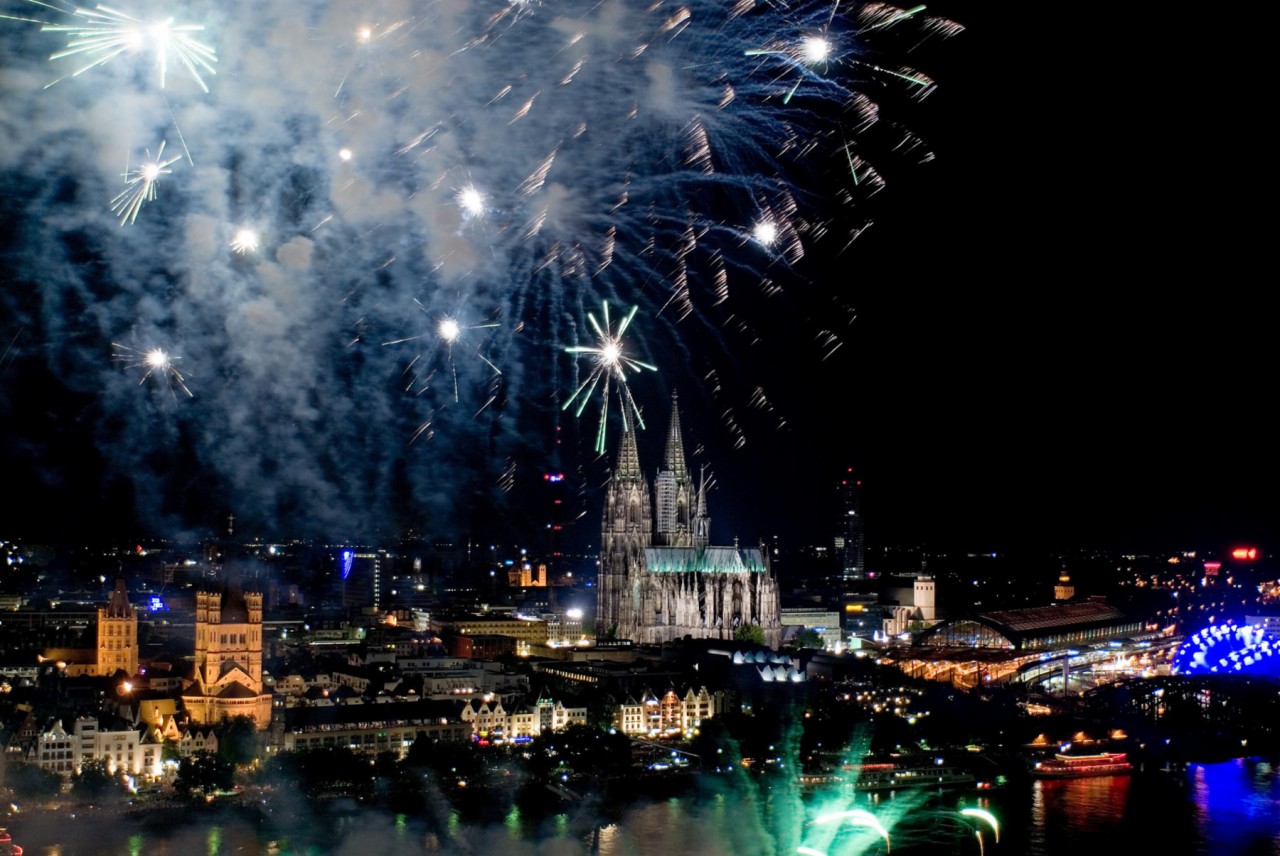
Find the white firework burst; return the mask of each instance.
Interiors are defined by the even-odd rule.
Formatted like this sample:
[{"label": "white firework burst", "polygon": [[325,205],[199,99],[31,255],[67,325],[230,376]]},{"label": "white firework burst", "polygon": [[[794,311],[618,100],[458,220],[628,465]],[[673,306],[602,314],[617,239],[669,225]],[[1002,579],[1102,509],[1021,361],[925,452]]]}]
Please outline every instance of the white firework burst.
[{"label": "white firework burst", "polygon": [[134,223],[142,206],[156,198],[156,184],[161,175],[172,174],[170,166],[181,158],[176,156],[164,159],[165,143],[161,142],[156,156],[152,157],[148,149],[143,160],[136,168],[126,169],[124,175],[126,188],[111,201],[111,211],[121,218],[121,226]]},{"label": "white firework burst", "polygon": [[581,416],[597,387],[601,387],[601,411],[595,447],[597,452],[604,454],[609,403],[611,388],[616,385],[624,426],[629,430],[629,420],[634,419],[636,425],[643,428],[644,424],[640,411],[632,396],[628,382],[627,371],[637,374],[644,370],[657,371],[656,366],[628,357],[624,350],[623,338],[638,309],[635,305],[613,331],[610,320],[609,306],[606,301],[603,305],[603,326],[598,322],[593,313],[587,313],[588,320],[597,337],[596,346],[566,346],[565,351],[571,354],[587,354],[593,358],[588,374],[561,408],[567,410],[577,401],[575,416]]},{"label": "white firework burst", "polygon": [[122,363],[126,369],[143,369],[139,386],[152,379],[164,384],[176,398],[176,390],[180,390],[189,397],[194,397],[186,383],[186,379],[175,365],[179,358],[158,347],[141,350],[117,343],[112,343],[114,350],[113,359]]},{"label": "white firework burst", "polygon": [[110,7],[100,5],[92,9],[75,9],[71,14],[79,20],[73,24],[57,25],[45,24],[42,31],[66,34],[68,42],[67,48],[51,55],[49,60],[78,59],[84,63],[69,75],[75,77],[123,55],[147,53],[153,56],[160,88],[166,88],[169,63],[174,60],[184,67],[202,91],[209,92],[203,74],[215,75],[216,51],[193,36],[205,29],[201,24],[175,24],[172,17],[145,22]]}]

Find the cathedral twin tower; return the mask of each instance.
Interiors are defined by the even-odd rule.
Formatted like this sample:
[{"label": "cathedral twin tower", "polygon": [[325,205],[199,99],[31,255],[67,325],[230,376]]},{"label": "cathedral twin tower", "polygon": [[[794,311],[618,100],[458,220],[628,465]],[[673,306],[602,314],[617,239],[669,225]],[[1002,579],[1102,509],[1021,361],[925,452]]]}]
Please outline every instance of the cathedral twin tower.
[{"label": "cathedral twin tower", "polygon": [[624,430],[616,468],[607,489],[603,518],[598,597],[597,626],[600,634],[644,644],[657,644],[685,637],[731,639],[741,626],[759,626],[768,645],[777,647],[781,635],[778,587],[762,548],[709,547],[709,518],[707,512],[705,478],[695,487],[685,459],[677,405],[674,399],[663,464],[654,480],[652,493],[642,472],[634,432]]}]

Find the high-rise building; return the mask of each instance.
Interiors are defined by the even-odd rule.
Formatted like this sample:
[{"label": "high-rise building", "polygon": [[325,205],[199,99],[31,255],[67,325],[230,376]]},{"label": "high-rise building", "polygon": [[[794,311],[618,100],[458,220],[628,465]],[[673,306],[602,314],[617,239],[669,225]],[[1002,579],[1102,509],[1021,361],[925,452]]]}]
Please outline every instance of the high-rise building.
[{"label": "high-rise building", "polygon": [[131,677],[138,672],[138,623],[137,610],[129,602],[124,580],[118,579],[105,608],[97,609],[97,653],[95,673],[100,676],[110,676],[121,670]]},{"label": "high-rise building", "polygon": [[208,725],[239,716],[250,716],[260,730],[271,724],[271,693],[264,691],[262,671],[263,638],[262,633],[262,594],[242,591],[238,585],[231,584],[223,592],[200,592],[196,593],[194,675],[182,694],[183,705],[193,723]]},{"label": "high-rise building", "polygon": [[371,606],[378,609],[381,605],[383,582],[392,580],[393,558],[386,549],[355,549],[347,548],[340,551],[337,556],[339,578],[338,582],[341,605],[346,608]]},{"label": "high-rise building", "polygon": [[730,639],[744,625],[759,626],[767,643],[776,647],[781,639],[778,586],[763,548],[710,547],[705,478],[695,492],[685,460],[678,411],[674,400],[663,468],[654,480],[656,508],[640,466],[635,433],[624,429],[615,471],[607,489],[603,517],[596,625],[600,634],[647,644],[657,644],[685,637]]},{"label": "high-rise building", "polygon": [[835,554],[840,564],[840,573],[844,580],[860,580],[866,577],[864,538],[861,505],[861,480],[855,477],[853,469],[849,467],[839,482],[840,516],[834,541]]}]

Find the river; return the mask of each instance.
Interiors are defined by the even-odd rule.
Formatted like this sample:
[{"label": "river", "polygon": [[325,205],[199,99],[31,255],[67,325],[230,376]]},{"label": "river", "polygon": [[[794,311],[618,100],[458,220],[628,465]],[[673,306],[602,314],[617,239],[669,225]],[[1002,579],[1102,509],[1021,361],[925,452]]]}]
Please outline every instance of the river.
[{"label": "river", "polygon": [[[625,807],[538,812],[489,806],[488,819],[466,818],[442,801],[423,817],[405,817],[338,802],[312,818],[283,810],[264,822],[240,810],[130,817],[81,811],[19,813],[6,819],[10,831],[30,856],[355,856],[448,853],[610,856],[770,856],[797,851],[847,856],[891,852],[900,856],[983,853],[993,856],[1106,856],[1110,854],[1159,854],[1163,856],[1280,856],[1280,764],[1253,759],[1107,778],[1018,782],[991,792],[910,792],[849,798],[801,794],[788,787],[758,788],[752,780],[718,780],[675,797],[639,800]],[[964,807],[988,809],[999,821],[1000,840],[984,819],[959,814]],[[823,813],[845,813],[829,822],[814,822]]]}]

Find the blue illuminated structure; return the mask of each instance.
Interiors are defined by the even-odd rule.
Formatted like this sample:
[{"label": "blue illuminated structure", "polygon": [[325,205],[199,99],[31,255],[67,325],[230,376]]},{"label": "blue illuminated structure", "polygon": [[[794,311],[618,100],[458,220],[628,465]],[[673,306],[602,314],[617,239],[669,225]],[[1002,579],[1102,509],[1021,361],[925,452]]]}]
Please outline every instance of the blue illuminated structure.
[{"label": "blue illuminated structure", "polygon": [[1180,675],[1243,674],[1280,677],[1280,639],[1259,627],[1227,622],[1202,629],[1186,640],[1175,654],[1172,665],[1172,673]]},{"label": "blue illuminated structure", "polygon": [[353,566],[354,552],[351,550],[344,550],[341,554],[341,576],[344,581],[348,578]]}]

